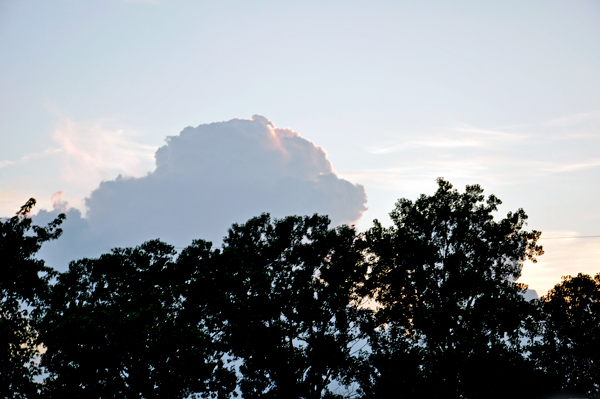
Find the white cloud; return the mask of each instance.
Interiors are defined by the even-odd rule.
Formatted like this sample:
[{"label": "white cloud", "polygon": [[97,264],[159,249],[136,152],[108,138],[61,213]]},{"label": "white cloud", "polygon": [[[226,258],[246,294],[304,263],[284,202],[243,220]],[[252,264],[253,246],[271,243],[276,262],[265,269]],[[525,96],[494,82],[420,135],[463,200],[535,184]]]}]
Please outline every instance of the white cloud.
[{"label": "white cloud", "polygon": [[9,190],[17,193],[11,201],[0,200],[0,214],[11,214],[22,205],[23,198],[36,197],[40,207],[53,207],[48,194],[63,189],[68,192],[70,202],[83,210],[85,197],[103,180],[113,179],[120,174],[127,176],[141,176],[154,169],[153,155],[159,145],[152,146],[140,143],[140,136],[135,130],[123,127],[122,123],[109,120],[97,120],[92,123],[78,122],[63,116],[59,112],[55,112],[58,123],[51,137],[54,141],[40,150],[25,154],[17,158],[0,161],[0,167],[7,170],[2,183],[2,192]]},{"label": "white cloud", "polygon": [[48,148],[40,152],[35,153],[27,154],[23,156],[18,160],[21,162],[27,162],[33,160],[44,158],[57,154],[59,154],[63,152],[63,150],[59,148]]},{"label": "white cloud", "polygon": [[467,125],[463,125],[466,127],[460,127],[453,129],[456,132],[471,133],[470,137],[479,139],[481,144],[482,145],[500,141],[510,142],[521,141],[528,138],[530,136],[525,134],[509,133],[516,128],[522,128],[522,126],[516,126],[493,129],[487,129],[479,128]]},{"label": "white cloud", "polygon": [[386,154],[405,151],[423,150],[432,149],[451,149],[471,148],[475,149],[482,148],[497,148],[500,146],[512,145],[512,143],[528,139],[530,135],[526,134],[511,132],[514,127],[507,127],[500,129],[486,129],[474,127],[466,124],[460,123],[457,127],[419,131],[410,131],[405,134],[396,135],[393,140],[377,143],[366,150],[373,154]]},{"label": "white cloud", "polygon": [[153,151],[157,148],[137,143],[134,139],[134,133],[120,129],[111,129],[97,123],[88,125],[77,123],[66,117],[59,127],[54,131],[53,138],[59,147],[59,151],[63,153],[62,181],[73,183],[93,189],[101,180],[112,178],[119,174],[138,176],[150,169]]},{"label": "white cloud", "polygon": [[444,138],[437,138],[439,139],[434,139],[418,141],[410,141],[399,144],[392,144],[375,146],[369,149],[368,151],[373,154],[386,154],[423,147],[442,148],[474,147],[477,147],[483,145],[479,142],[471,139],[465,139],[461,140]]},{"label": "white cloud", "polygon": [[546,170],[550,172],[569,172],[596,167],[600,165],[600,160],[596,159],[583,162],[573,163],[567,164],[553,165],[552,167],[548,167]]},{"label": "white cloud", "polygon": [[[545,123],[498,127],[476,126],[458,122],[452,126],[409,131],[388,136],[389,140],[366,149],[365,158],[372,162],[369,168],[344,171],[343,176],[361,181],[378,197],[371,200],[371,210],[366,213],[364,219],[384,219],[398,196],[414,198],[420,193],[431,193],[435,188],[433,184],[436,177],[443,176],[459,188],[467,184],[481,184],[486,191],[498,195],[504,202],[499,214],[522,207],[530,216],[530,228],[544,231],[544,237],[550,236],[547,230],[579,228],[597,236],[599,214],[594,206],[600,199],[597,177],[600,164],[598,141],[600,137],[600,112],[570,115]],[[562,240],[542,240],[547,250],[536,265],[525,265],[522,281],[542,294],[559,281],[562,274],[599,270],[597,239]]]},{"label": "white cloud", "polygon": [[[178,136],[167,137],[167,143],[155,152],[156,170],[142,177],[124,177],[103,181],[86,200],[87,210],[85,219],[73,208],[68,209],[65,236],[55,242],[48,244],[43,256],[62,262],[64,267],[72,252],[70,248],[88,248],[88,256],[94,256],[115,246],[137,245],[146,240],[158,238],[179,246],[187,245],[196,237],[219,242],[233,222],[240,223],[263,212],[269,212],[275,217],[318,213],[330,215],[333,224],[352,223],[360,218],[366,207],[366,195],[363,186],[353,184],[337,176],[323,149],[289,129],[277,128],[264,117],[254,116],[250,121],[240,119],[185,128]],[[62,147],[77,162],[98,167],[118,163],[123,169],[130,161],[121,158],[138,154],[138,146],[121,146],[121,152],[108,156],[102,148],[94,150],[93,145],[102,143],[96,139],[82,139],[73,126],[60,131]],[[40,220],[50,218],[55,212],[40,212]],[[104,133],[104,138],[115,139],[116,133]],[[67,209],[67,204],[56,202],[61,209]],[[71,234],[68,230],[76,230],[78,234]],[[61,201],[58,192],[55,201]]]},{"label": "white cloud", "polygon": [[391,140],[383,141],[366,148],[367,153],[378,156],[377,167],[363,170],[346,171],[343,175],[359,177],[371,187],[388,187],[395,190],[404,186],[414,186],[416,180],[431,181],[441,175],[448,179],[475,182],[486,185],[490,183],[508,185],[530,181],[540,184],[540,178],[550,179],[564,173],[589,171],[600,166],[600,161],[597,156],[597,141],[600,137],[600,112],[570,115],[549,122],[536,125],[517,125],[491,128],[474,126],[466,123],[456,123],[452,126],[394,134]]},{"label": "white cloud", "polygon": [[62,199],[63,195],[65,194],[65,190],[59,190],[58,192],[54,193],[51,197],[52,204],[53,206],[53,210],[57,212],[67,212],[69,208],[68,202],[67,201]]},{"label": "white cloud", "polygon": [[28,162],[32,160],[43,158],[62,152],[61,148],[50,148],[43,151],[36,153],[27,154],[21,157],[16,161],[6,160],[0,161],[0,168],[11,165],[14,165],[20,163],[24,163]]},{"label": "white cloud", "polygon": [[[574,140],[587,141],[596,141],[600,140],[600,111],[594,111],[596,112],[580,113],[568,115],[548,122],[542,125],[543,130],[547,131],[546,137],[556,141],[564,142],[567,141],[573,142]],[[593,146],[597,146],[596,142]]]},{"label": "white cloud", "polygon": [[2,160],[4,161],[0,161],[0,168],[10,165],[15,164],[15,162],[14,161],[6,160]]}]

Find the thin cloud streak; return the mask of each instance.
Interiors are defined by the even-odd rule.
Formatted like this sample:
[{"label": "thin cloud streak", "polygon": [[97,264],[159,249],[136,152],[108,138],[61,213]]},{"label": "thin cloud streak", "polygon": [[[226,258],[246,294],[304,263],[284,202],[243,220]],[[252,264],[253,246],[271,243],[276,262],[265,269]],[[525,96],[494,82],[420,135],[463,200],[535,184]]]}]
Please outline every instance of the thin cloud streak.
[{"label": "thin cloud streak", "polygon": [[[530,137],[522,134],[509,133],[502,131],[498,129],[495,130],[491,129],[484,129],[472,127],[466,127],[464,128],[457,128],[453,131],[469,133],[475,133],[479,135],[476,137],[482,138],[481,134],[482,135],[486,136],[487,140],[493,140],[495,143],[499,140],[510,142],[518,141],[522,141]],[[515,127],[507,127],[503,129],[515,129]],[[484,143],[487,141],[483,139]]]},{"label": "thin cloud streak", "polygon": [[[597,234],[596,228],[600,217],[593,206],[600,193],[596,182],[600,163],[597,150],[600,137],[600,112],[569,115],[544,123],[496,127],[476,126],[456,122],[452,128],[411,130],[404,134],[396,134],[392,139],[365,148],[365,159],[371,160],[371,167],[360,170],[354,169],[342,171],[341,176],[360,182],[377,193],[379,204],[391,210],[398,197],[413,198],[421,193],[430,193],[437,176],[450,180],[460,190],[467,184],[480,184],[486,191],[500,196],[505,203],[500,212],[512,211],[522,206],[530,217],[530,228],[543,231],[545,236],[585,236]],[[537,264],[526,264],[520,281],[529,284],[542,295],[558,281],[565,270],[575,274],[580,271],[593,274],[600,270],[600,248],[594,240],[543,240],[546,253]],[[578,225],[581,231],[551,232],[560,227],[570,228]],[[382,218],[381,214],[366,212],[365,219]],[[573,254],[577,254],[577,261],[573,260]],[[442,145],[451,142],[456,145]]]},{"label": "thin cloud streak", "polygon": [[592,168],[600,166],[600,159],[598,160],[591,160],[587,162],[571,164],[565,164],[558,166],[546,169],[549,172],[559,172],[557,173],[566,172],[570,172],[579,170],[584,169]]},{"label": "thin cloud streak", "polygon": [[[583,146],[588,150],[594,147],[585,145],[586,140],[594,141],[600,138],[600,123],[589,127],[596,134],[582,134],[577,125],[591,120],[600,122],[600,112],[567,116],[551,122],[537,125],[518,125],[495,129],[480,128],[464,124],[459,124],[467,127],[450,128],[443,132],[438,129],[434,132],[424,131],[417,133],[421,140],[410,140],[416,134],[412,131],[406,140],[401,134],[392,142],[386,142],[366,148],[366,152],[373,155],[386,156],[402,153],[402,158],[393,158],[394,167],[371,168],[364,170],[345,171],[343,175],[365,178],[367,186],[372,182],[390,184],[396,181],[400,175],[409,175],[411,182],[415,177],[458,176],[484,181],[494,176],[503,178],[507,182],[526,179],[533,179],[594,168],[600,166],[600,159],[592,155],[582,157],[582,151],[567,151],[568,146]],[[574,139],[570,143],[557,148],[553,142]],[[568,125],[574,128],[567,131],[563,129],[555,130],[556,126]],[[536,147],[536,151],[524,154],[523,147]],[[556,153],[562,150],[562,155]]]},{"label": "thin cloud streak", "polygon": [[4,161],[0,161],[0,168],[11,165],[15,164],[15,162],[14,161],[6,160],[2,160]]},{"label": "thin cloud streak", "polygon": [[120,174],[128,176],[141,176],[152,168],[153,155],[156,147],[138,143],[133,139],[134,133],[121,129],[111,129],[96,123],[86,125],[78,123],[66,117],[54,131],[53,138],[64,155],[61,176],[64,182],[75,183],[93,189],[100,181],[114,177]]},{"label": "thin cloud streak", "polygon": [[584,123],[591,122],[600,122],[600,110],[591,112],[583,113],[579,113],[568,115],[558,118],[554,119],[550,121],[545,124],[547,126],[572,126]]},{"label": "thin cloud streak", "polygon": [[[498,130],[478,128],[465,124],[458,124],[459,127],[443,129],[437,129],[433,131],[412,131],[405,134],[400,134],[392,141],[385,142],[369,147],[366,151],[372,154],[386,154],[410,150],[420,149],[437,148],[443,149],[464,148],[498,148],[498,146],[514,145],[514,143],[526,141],[531,139],[532,135]],[[415,135],[420,137],[419,141],[412,139]]]},{"label": "thin cloud streak", "polygon": [[45,158],[53,155],[63,153],[63,149],[59,148],[48,148],[43,151],[22,156],[19,161],[22,162],[28,162],[32,160]]},{"label": "thin cloud streak", "polygon": [[369,153],[374,154],[386,154],[398,152],[413,149],[426,147],[433,148],[446,148],[469,147],[478,147],[482,144],[472,140],[438,139],[440,140],[411,141],[406,143],[387,146],[383,145],[378,147],[373,147],[368,150]]},{"label": "thin cloud streak", "polygon": [[7,160],[0,161],[0,168],[7,166],[19,164],[28,162],[32,160],[45,158],[49,156],[63,152],[63,150],[59,148],[50,148],[43,151],[24,155],[20,157],[17,161]]}]

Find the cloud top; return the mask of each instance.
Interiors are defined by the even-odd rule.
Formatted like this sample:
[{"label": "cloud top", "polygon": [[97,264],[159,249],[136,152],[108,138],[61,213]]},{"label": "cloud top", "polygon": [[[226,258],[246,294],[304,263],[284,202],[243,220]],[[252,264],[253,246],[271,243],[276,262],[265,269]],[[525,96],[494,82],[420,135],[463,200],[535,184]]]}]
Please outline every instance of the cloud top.
[{"label": "cloud top", "polygon": [[[265,117],[255,115],[249,120],[237,119],[185,128],[179,135],[168,137],[165,145],[159,148],[155,153],[156,169],[143,177],[119,177],[101,183],[86,200],[86,221],[77,225],[86,227],[87,231],[75,237],[88,237],[79,246],[102,246],[102,252],[114,246],[136,245],[148,239],[159,238],[176,245],[187,245],[195,237],[219,242],[233,222],[242,222],[263,212],[269,212],[275,217],[318,213],[329,215],[333,224],[354,223],[366,209],[366,194],[363,186],[352,183],[337,176],[323,149],[290,129],[277,128]],[[73,211],[72,216],[81,215]],[[69,228],[67,219],[65,231]]]}]

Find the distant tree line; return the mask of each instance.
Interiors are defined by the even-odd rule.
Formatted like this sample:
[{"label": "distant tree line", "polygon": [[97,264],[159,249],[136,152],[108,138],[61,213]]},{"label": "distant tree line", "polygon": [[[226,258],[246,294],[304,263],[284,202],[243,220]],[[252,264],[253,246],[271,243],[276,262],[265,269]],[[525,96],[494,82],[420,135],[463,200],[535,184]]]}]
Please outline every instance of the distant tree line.
[{"label": "distant tree line", "polygon": [[372,228],[362,234],[348,226],[329,228],[329,218],[320,215],[271,219],[267,213],[230,228],[221,248],[214,249],[209,241],[196,240],[180,252],[158,239],[133,248],[114,249],[96,259],[73,260],[65,273],[56,272],[34,256],[44,242],[58,238],[64,214],[45,227],[33,225],[29,214],[36,200],[29,200],[14,217],[0,221],[0,398],[187,398],[191,397],[298,398],[544,398],[565,390],[578,397],[598,398],[600,391],[600,275],[567,276],[541,299],[527,301],[524,296],[526,286],[517,282],[524,261],[542,255],[538,231],[524,231],[527,217],[522,208],[495,222],[493,215],[501,201],[493,195],[485,198],[479,185],[468,186],[461,194],[448,182],[438,178],[438,188],[433,196],[422,195],[415,201],[400,199],[390,214],[394,225],[386,229],[376,219]]}]

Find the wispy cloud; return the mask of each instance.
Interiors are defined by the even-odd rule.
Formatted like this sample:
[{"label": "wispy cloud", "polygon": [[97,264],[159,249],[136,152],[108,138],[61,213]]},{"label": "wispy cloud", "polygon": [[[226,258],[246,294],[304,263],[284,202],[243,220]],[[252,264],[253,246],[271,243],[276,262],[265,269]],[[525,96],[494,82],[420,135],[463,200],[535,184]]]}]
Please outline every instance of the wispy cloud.
[{"label": "wispy cloud", "polygon": [[70,207],[67,201],[62,199],[63,195],[64,197],[65,191],[63,190],[59,190],[58,192],[54,193],[51,197],[52,206],[54,211],[63,212],[67,212]]},{"label": "wispy cloud", "polygon": [[405,151],[411,151],[421,149],[438,149],[483,148],[489,148],[496,149],[500,146],[511,145],[517,142],[521,142],[529,139],[532,135],[521,132],[514,131],[515,127],[509,127],[498,129],[488,129],[475,127],[464,123],[457,123],[454,127],[440,128],[431,130],[411,131],[401,134],[395,135],[394,139],[378,143],[368,148],[367,151],[372,154],[387,154]]},{"label": "wispy cloud", "polygon": [[556,141],[579,140],[591,140],[596,141],[600,140],[600,109],[599,111],[584,113],[577,113],[552,120],[542,125],[540,129],[548,132],[546,137]]},{"label": "wispy cloud", "polygon": [[62,153],[64,151],[60,148],[49,148],[42,151],[35,153],[27,154],[21,157],[19,161],[22,162],[27,162],[31,160],[44,158],[56,154]]},{"label": "wispy cloud", "polygon": [[522,126],[505,127],[500,129],[484,129],[466,125],[466,127],[460,127],[453,129],[454,131],[474,134],[480,141],[482,144],[490,142],[490,141],[497,142],[498,140],[514,142],[515,141],[521,141],[527,139],[531,135],[520,133],[512,133],[506,130],[513,130],[517,128],[522,128]]},{"label": "wispy cloud", "polygon": [[4,161],[0,161],[0,168],[10,165],[16,164],[15,163],[14,161],[6,160],[2,160]]},{"label": "wispy cloud", "polygon": [[112,178],[119,174],[134,176],[140,176],[152,168],[154,154],[156,147],[138,143],[134,139],[135,133],[121,129],[117,129],[104,126],[98,123],[86,124],[77,123],[66,117],[54,132],[53,138],[62,153],[64,153],[62,173],[62,178],[67,182],[80,184],[94,189],[101,180]]},{"label": "wispy cloud", "polygon": [[600,160],[593,150],[596,140],[600,138],[600,111],[570,115],[546,123],[508,126],[487,128],[458,122],[445,128],[412,130],[394,135],[391,139],[366,148],[367,153],[383,157],[377,158],[378,167],[343,174],[359,176],[379,186],[386,184],[396,187],[398,179],[405,180],[416,176],[430,178],[440,176],[472,179],[482,183],[490,181],[505,185],[565,173],[583,171],[600,166]]},{"label": "wispy cloud", "polygon": [[585,169],[596,167],[600,166],[600,159],[591,160],[586,162],[582,162],[565,164],[555,165],[551,167],[546,168],[545,170],[551,172],[570,172]]},{"label": "wispy cloud", "polygon": [[389,145],[382,144],[369,148],[368,151],[373,154],[381,154],[392,153],[410,149],[423,148],[447,148],[470,147],[476,147],[482,145],[476,141],[468,139],[464,140],[456,139],[449,139],[441,138],[436,140],[436,139],[417,141],[410,141],[399,144],[387,144]]},{"label": "wispy cloud", "polygon": [[44,158],[63,151],[59,148],[50,148],[44,150],[40,152],[28,154],[20,157],[17,161],[7,160],[0,161],[0,168],[7,166],[16,164],[23,163],[36,159]]},{"label": "wispy cloud", "polygon": [[569,115],[554,119],[550,121],[545,124],[547,126],[571,126],[591,122],[600,122],[600,110],[597,111],[581,113],[577,113]]}]

